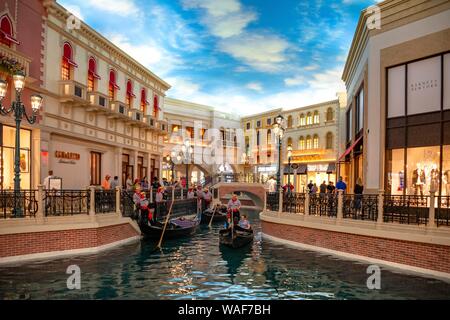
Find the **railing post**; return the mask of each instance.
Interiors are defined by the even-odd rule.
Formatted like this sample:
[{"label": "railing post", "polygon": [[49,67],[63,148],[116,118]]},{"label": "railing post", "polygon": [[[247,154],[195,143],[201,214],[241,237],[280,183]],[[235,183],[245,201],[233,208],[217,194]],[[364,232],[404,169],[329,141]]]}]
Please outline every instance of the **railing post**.
[{"label": "railing post", "polygon": [[304,211],[305,215],[309,215],[310,214],[309,210],[310,196],[310,195],[307,191],[305,194],[305,198],[304,207],[305,205]]},{"label": "railing post", "polygon": [[267,191],[264,192],[264,197],[263,202],[264,200],[263,208],[263,212],[267,211]]},{"label": "railing post", "polygon": [[343,218],[343,190],[338,190],[338,201],[337,216],[337,220],[342,220]]},{"label": "railing post", "polygon": [[427,228],[434,228],[436,227],[435,216],[435,193],[434,191],[430,191],[430,199],[429,216]]},{"label": "railing post", "polygon": [[150,190],[149,202],[152,203],[153,203],[153,188],[151,185]]},{"label": "railing post", "polygon": [[378,209],[377,224],[382,224],[384,220],[384,216],[383,218],[384,212],[384,191],[382,190],[380,190],[378,196]]},{"label": "railing post", "polygon": [[171,191],[172,195],[172,198],[170,199],[175,200],[175,189],[173,186]]},{"label": "railing post", "polygon": [[283,190],[281,187],[279,190],[279,206],[278,213],[280,214],[282,212],[283,208]]},{"label": "railing post", "polygon": [[36,220],[43,223],[44,221],[44,198],[45,194],[44,187],[43,185],[38,185],[37,198],[38,205],[36,215]]},{"label": "railing post", "polygon": [[90,191],[90,201],[89,216],[92,218],[90,219],[95,219],[95,191],[96,187],[95,186],[91,186],[89,187]]},{"label": "railing post", "polygon": [[117,213],[120,217],[121,215],[121,188],[120,186],[116,186],[115,188],[115,192],[116,210],[116,215]]},{"label": "railing post", "polygon": [[[181,200],[183,200],[184,192],[184,188],[181,188]],[[186,196],[187,196],[187,195],[186,194]]]}]

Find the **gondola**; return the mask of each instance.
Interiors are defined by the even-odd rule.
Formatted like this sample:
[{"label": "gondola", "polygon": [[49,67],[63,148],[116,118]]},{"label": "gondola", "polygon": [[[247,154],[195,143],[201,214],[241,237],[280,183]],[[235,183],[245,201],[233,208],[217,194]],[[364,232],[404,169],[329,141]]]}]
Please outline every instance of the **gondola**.
[{"label": "gondola", "polygon": [[[212,223],[221,222],[226,222],[227,220],[227,210],[226,206],[219,206],[214,209],[213,208],[209,208],[202,212],[201,219],[201,223],[204,224],[209,224],[211,220],[212,219],[213,219]],[[216,211],[214,213],[213,209],[214,210]]]},{"label": "gondola", "polygon": [[236,225],[232,228],[223,229],[219,231],[219,238],[220,244],[233,248],[240,248],[245,246],[253,241],[253,229],[244,229]]},{"label": "gondola", "polygon": [[[175,218],[176,219],[171,219],[167,225],[164,235],[164,239],[170,239],[188,236],[192,235],[196,230],[201,220],[197,219]],[[142,219],[139,224],[141,231],[146,237],[154,239],[159,239],[163,230],[164,226],[164,221],[152,221],[150,222],[146,219]]]}]

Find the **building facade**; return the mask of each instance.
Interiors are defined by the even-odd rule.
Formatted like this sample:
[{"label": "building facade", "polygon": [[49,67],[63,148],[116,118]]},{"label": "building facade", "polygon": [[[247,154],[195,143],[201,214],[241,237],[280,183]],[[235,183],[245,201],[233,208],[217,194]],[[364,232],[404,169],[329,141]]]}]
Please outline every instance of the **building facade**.
[{"label": "building facade", "polygon": [[348,100],[346,114],[346,152],[342,155],[340,169],[352,185],[358,177],[362,178],[367,193],[376,193],[382,191],[396,195],[424,195],[434,192],[441,195],[450,195],[450,50],[450,1],[406,1],[392,0],[379,3],[381,17],[380,28],[367,28],[367,21],[372,16],[366,11],[362,12],[343,74],[347,89]]}]

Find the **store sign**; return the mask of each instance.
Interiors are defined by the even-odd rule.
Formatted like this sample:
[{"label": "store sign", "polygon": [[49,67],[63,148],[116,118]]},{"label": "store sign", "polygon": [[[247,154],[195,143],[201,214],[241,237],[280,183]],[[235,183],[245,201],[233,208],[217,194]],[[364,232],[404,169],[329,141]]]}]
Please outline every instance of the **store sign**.
[{"label": "store sign", "polygon": [[328,164],[324,165],[325,164],[318,164],[316,165],[308,165],[307,168],[308,172],[327,172],[328,168]]},{"label": "store sign", "polygon": [[60,160],[57,162],[61,163],[70,164],[76,164],[76,162],[74,161],[80,160],[80,154],[76,153],[67,152],[59,151],[55,151],[55,158],[57,158]]},{"label": "store sign", "polygon": [[258,172],[274,172],[278,169],[275,167],[258,167]]}]

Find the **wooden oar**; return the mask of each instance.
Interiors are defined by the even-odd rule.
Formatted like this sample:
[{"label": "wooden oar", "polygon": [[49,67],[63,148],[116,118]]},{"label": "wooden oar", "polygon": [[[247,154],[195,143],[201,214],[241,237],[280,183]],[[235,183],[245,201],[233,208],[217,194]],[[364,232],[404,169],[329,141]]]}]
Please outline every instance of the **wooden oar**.
[{"label": "wooden oar", "polygon": [[160,250],[162,242],[165,231],[170,217],[174,202],[174,197],[172,197],[172,201],[170,206],[169,211],[166,217],[165,223],[163,229],[159,242],[156,248],[159,248]]},{"label": "wooden oar", "polygon": [[213,219],[214,217],[215,211],[218,203],[217,202],[214,206],[213,211],[213,213],[209,223],[209,228],[211,228]]}]

